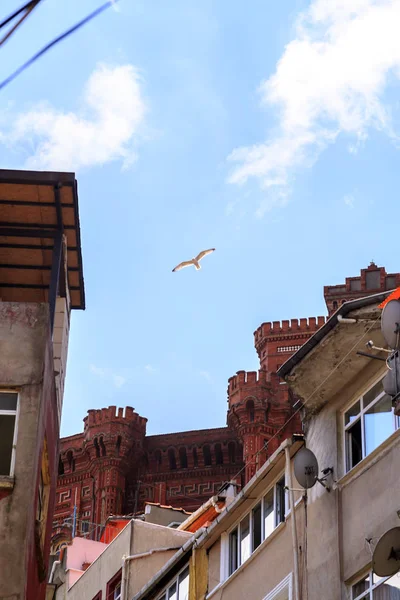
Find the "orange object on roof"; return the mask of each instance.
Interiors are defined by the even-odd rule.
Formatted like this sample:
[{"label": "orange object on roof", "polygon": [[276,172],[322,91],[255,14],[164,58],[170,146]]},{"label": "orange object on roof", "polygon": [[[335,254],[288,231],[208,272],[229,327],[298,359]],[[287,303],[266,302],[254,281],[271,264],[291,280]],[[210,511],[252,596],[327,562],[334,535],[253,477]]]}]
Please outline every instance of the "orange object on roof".
[{"label": "orange object on roof", "polygon": [[383,309],[389,301],[394,300],[399,300],[400,298],[400,287],[399,287],[393,291],[379,306],[379,308]]}]

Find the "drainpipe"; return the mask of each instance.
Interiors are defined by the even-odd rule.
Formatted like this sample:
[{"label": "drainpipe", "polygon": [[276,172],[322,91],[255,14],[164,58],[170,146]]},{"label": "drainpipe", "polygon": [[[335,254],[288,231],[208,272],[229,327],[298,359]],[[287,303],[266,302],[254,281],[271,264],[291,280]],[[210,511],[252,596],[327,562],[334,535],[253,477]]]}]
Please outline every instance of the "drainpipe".
[{"label": "drainpipe", "polygon": [[49,579],[49,583],[53,583],[53,578],[55,570],[56,567],[61,564],[61,562],[60,560],[56,560],[55,562],[54,560],[52,567]]},{"label": "drainpipe", "polygon": [[174,546],[168,547],[156,548],[149,551],[138,554],[132,555],[124,555],[122,558],[121,588],[121,600],[126,600],[127,592],[127,578],[126,563],[131,560],[143,558],[159,552],[174,551],[181,549],[181,546]]},{"label": "drainpipe", "polygon": [[337,321],[340,323],[354,324],[358,322],[357,319],[353,318],[347,318],[341,317],[343,316],[339,314],[337,317]]},{"label": "drainpipe", "polygon": [[289,447],[285,447],[286,469],[286,476],[288,488],[290,509],[291,513],[292,535],[294,570],[294,580],[295,600],[300,600],[299,579],[299,568],[298,543],[295,512],[293,488],[292,487],[291,464],[290,452]]}]

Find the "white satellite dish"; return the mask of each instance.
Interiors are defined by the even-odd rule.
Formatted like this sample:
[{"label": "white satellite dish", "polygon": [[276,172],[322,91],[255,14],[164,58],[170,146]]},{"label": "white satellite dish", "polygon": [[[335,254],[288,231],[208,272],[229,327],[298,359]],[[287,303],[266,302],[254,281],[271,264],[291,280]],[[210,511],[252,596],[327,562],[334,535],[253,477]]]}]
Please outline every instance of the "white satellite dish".
[{"label": "white satellite dish", "polygon": [[297,452],[294,458],[294,474],[300,486],[305,489],[308,489],[314,486],[318,479],[319,468],[317,459],[312,451],[304,447]]},{"label": "white satellite dish", "polygon": [[375,574],[381,577],[392,576],[400,569],[400,527],[395,527],[386,532],[379,540],[373,553],[372,567]]},{"label": "white satellite dish", "polygon": [[389,347],[393,350],[400,349],[400,300],[391,300],[386,305],[383,310],[381,318],[381,330],[384,338]]}]

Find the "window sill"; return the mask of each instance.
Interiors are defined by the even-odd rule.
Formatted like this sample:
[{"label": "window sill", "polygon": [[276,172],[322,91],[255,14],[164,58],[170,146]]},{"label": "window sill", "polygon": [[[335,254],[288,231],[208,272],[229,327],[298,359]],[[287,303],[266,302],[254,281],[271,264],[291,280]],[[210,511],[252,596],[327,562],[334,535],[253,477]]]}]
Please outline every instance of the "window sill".
[{"label": "window sill", "polygon": [[348,472],[340,479],[339,479],[334,487],[334,489],[338,488],[340,490],[362,475],[366,471],[371,468],[374,464],[380,460],[395,446],[400,442],[400,429],[398,429],[373,451]]},{"label": "window sill", "polygon": [[206,600],[210,600],[218,591],[225,588],[229,583],[235,579],[237,575],[243,571],[255,558],[285,527],[287,523],[284,521],[277,526],[273,531],[260,545],[242,565],[227,578],[222,582],[221,582],[206,595]]}]

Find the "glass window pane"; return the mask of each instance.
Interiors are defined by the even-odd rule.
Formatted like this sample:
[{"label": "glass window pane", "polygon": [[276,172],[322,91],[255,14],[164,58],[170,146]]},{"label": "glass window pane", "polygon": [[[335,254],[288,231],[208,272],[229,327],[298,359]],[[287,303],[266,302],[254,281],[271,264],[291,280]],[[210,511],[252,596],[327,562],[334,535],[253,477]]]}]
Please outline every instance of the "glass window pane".
[{"label": "glass window pane", "polygon": [[251,552],[250,535],[250,515],[248,515],[241,521],[240,528],[240,554],[241,564],[247,560],[250,556]]},{"label": "glass window pane", "polygon": [[361,419],[357,420],[346,432],[347,471],[351,469],[362,460],[363,456],[362,443],[362,436]]},{"label": "glass window pane", "polygon": [[274,491],[272,488],[264,498],[264,539],[268,537],[271,534],[275,527],[274,506]]},{"label": "glass window pane", "polygon": [[397,573],[389,579],[384,582],[376,587],[373,592],[372,597],[375,600],[400,600],[400,574]]},{"label": "glass window pane", "polygon": [[188,600],[189,594],[189,568],[187,568],[180,574],[179,578],[178,593],[178,600]]},{"label": "glass window pane", "polygon": [[175,583],[169,588],[168,593],[168,600],[177,600],[177,584]]},{"label": "glass window pane", "polygon": [[[353,599],[357,598],[364,592],[368,590],[370,590],[371,583],[371,579],[370,574],[363,579],[352,586],[352,597]],[[369,594],[365,595],[367,596],[363,596],[363,598],[369,598]]]},{"label": "glass window pane", "polygon": [[360,411],[360,401],[357,401],[345,414],[345,425],[354,421],[357,416],[359,415]]},{"label": "glass window pane", "polygon": [[365,394],[363,398],[363,407],[366,408],[377,396],[383,392],[383,379],[382,379]]},{"label": "glass window pane", "polygon": [[229,538],[229,576],[238,568],[238,530],[236,529],[230,533]]},{"label": "glass window pane", "polygon": [[15,415],[0,415],[0,475],[10,475],[12,449],[14,433],[15,419]]},{"label": "glass window pane", "polygon": [[261,543],[262,539],[261,533],[262,529],[261,510],[261,502],[252,510],[253,524],[253,541],[252,548],[253,552]]},{"label": "glass window pane", "polygon": [[16,412],[18,394],[14,392],[0,392],[0,410],[15,410]]},{"label": "glass window pane", "polygon": [[364,416],[365,441],[366,455],[373,451],[377,447],[394,432],[394,424],[392,410],[392,403],[391,399],[388,395],[384,395],[381,399],[370,407]]}]

